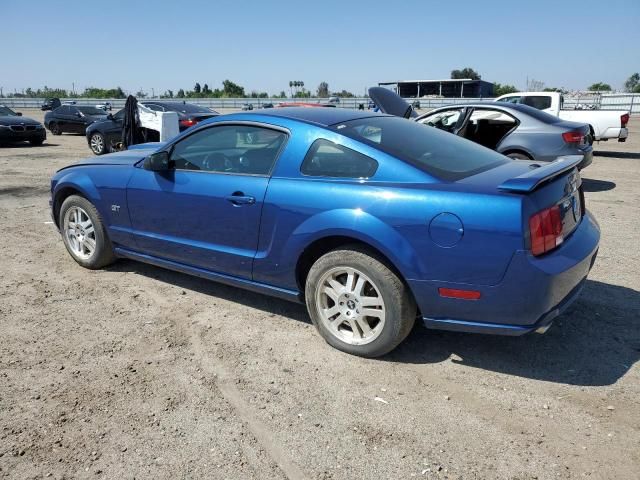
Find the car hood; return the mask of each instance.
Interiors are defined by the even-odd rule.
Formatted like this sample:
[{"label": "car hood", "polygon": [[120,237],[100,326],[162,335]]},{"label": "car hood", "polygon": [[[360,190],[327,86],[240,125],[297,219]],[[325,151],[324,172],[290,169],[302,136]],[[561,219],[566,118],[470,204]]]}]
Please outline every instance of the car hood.
[{"label": "car hood", "polygon": [[82,166],[113,165],[111,166],[128,165],[133,165],[158,149],[158,144],[153,144],[147,148],[138,148],[104,155],[85,159],[79,162],[62,168],[62,170],[73,167]]},{"label": "car hood", "polygon": [[384,113],[405,118],[413,118],[417,117],[417,114],[411,105],[396,93],[386,88],[380,87],[371,87],[368,92],[371,99],[380,110]]},{"label": "car hood", "polygon": [[39,125],[40,123],[35,120],[31,119],[27,117],[17,116],[12,116],[6,115],[8,116],[0,116],[0,125]]}]

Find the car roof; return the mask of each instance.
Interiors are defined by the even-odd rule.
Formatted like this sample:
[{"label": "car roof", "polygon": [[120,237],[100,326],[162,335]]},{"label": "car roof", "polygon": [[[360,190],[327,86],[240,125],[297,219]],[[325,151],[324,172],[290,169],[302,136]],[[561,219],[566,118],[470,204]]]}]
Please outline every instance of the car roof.
[{"label": "car roof", "polygon": [[284,107],[284,108],[273,109],[268,112],[261,110],[255,113],[244,113],[244,115],[257,115],[275,117],[281,117],[293,119],[324,126],[329,126],[357,119],[372,117],[383,117],[390,116],[384,114],[351,109],[329,108]]}]

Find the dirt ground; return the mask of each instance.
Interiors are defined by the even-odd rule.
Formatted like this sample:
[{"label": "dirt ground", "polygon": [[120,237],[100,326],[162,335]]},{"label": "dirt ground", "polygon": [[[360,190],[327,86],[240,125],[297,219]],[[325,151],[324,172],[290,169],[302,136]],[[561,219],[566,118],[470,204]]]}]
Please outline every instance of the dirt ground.
[{"label": "dirt ground", "polygon": [[[235,479],[387,479],[414,478],[489,479],[543,479],[560,478],[637,479],[640,475],[640,177],[640,119],[633,118],[629,142],[597,144],[595,162],[583,172],[587,204],[603,227],[600,254],[581,298],[546,334],[511,338],[429,331],[418,324],[404,344],[382,360],[367,360],[340,353],[326,345],[313,328],[303,307],[130,261],[121,261],[102,271],[83,270],[68,255],[48,215],[49,178],[56,169],[91,154],[82,135],[49,136],[45,146],[0,148],[0,478]],[[41,111],[24,111],[25,115],[41,120]]]}]

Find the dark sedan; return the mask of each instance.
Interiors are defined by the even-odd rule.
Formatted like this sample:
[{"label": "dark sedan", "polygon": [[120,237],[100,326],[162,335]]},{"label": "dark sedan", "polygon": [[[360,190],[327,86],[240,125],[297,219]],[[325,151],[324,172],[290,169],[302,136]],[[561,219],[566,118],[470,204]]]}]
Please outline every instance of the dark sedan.
[{"label": "dark sedan", "polygon": [[46,131],[41,123],[29,118],[23,117],[21,113],[16,112],[3,105],[0,105],[0,145],[23,142],[27,141],[33,145],[41,145],[46,138]]},{"label": "dark sedan", "polygon": [[85,133],[88,126],[97,121],[103,120],[107,118],[107,112],[92,106],[62,105],[53,111],[45,113],[44,123],[53,135],[60,135],[63,133]]},{"label": "dark sedan", "polygon": [[[87,129],[86,134],[88,144],[93,153],[97,155],[101,155],[115,150],[116,145],[121,142],[122,131],[124,116],[124,110],[120,110],[115,115],[109,115],[102,121],[94,123]],[[139,103],[153,111],[174,112],[178,113],[179,125],[179,130],[183,131],[203,120],[218,115],[218,112],[198,105],[181,102],[148,101]],[[148,131],[153,133],[150,136],[150,141],[154,140],[153,131]]]}]

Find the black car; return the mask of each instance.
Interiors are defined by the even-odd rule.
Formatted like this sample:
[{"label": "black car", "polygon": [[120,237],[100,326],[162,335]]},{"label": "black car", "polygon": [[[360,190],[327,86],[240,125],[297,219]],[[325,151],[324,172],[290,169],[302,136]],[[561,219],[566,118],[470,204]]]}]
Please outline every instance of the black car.
[{"label": "black car", "polygon": [[41,106],[41,110],[44,111],[54,110],[60,106],[61,106],[61,102],[60,99],[56,98],[49,98],[45,100]]},{"label": "black car", "polygon": [[85,133],[88,126],[93,123],[107,118],[107,112],[92,106],[62,105],[53,111],[45,113],[44,122],[47,129],[54,135],[59,135],[63,133]]},{"label": "black car", "polygon": [[0,105],[0,145],[5,144],[23,142],[27,141],[34,145],[41,145],[46,138],[46,131],[41,123],[29,118],[23,117],[21,113],[15,112],[4,105]]},{"label": "black car", "polygon": [[[97,122],[87,128],[86,134],[88,145],[95,155],[101,155],[113,151],[116,145],[120,143],[121,139],[124,116],[124,110],[120,110],[116,114],[107,116],[105,120]],[[155,111],[178,112],[179,126],[179,130],[182,131],[205,119],[218,115],[216,111],[193,104],[182,102],[146,101],[139,104]],[[153,131],[149,131],[150,135],[147,138],[151,141],[158,140],[158,135]]]}]

